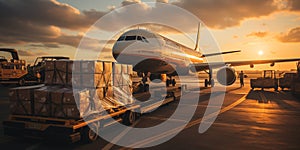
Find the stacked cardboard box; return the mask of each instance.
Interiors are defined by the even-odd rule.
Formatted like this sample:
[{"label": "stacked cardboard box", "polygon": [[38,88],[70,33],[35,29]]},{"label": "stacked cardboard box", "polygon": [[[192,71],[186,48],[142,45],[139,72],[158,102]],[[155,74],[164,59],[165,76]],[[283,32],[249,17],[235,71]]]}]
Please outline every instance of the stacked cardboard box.
[{"label": "stacked cardboard box", "polygon": [[52,115],[53,117],[66,118],[73,118],[77,119],[78,118],[82,118],[85,114],[89,113],[92,109],[93,104],[90,100],[90,95],[88,90],[74,90],[67,88],[65,88],[58,91],[56,91],[52,92]]},{"label": "stacked cardboard box", "polygon": [[14,88],[10,89],[9,93],[10,105],[11,114],[18,115],[33,115],[34,113],[34,90],[40,88],[45,85],[37,85],[35,86],[30,86]]},{"label": "stacked cardboard box", "polygon": [[89,97],[89,91],[87,90],[74,90],[74,91],[70,88],[66,88],[59,86],[46,86],[41,88],[34,91],[34,102],[35,114],[39,116],[49,117],[62,118],[70,118],[77,119],[81,118],[92,109],[92,105],[90,100]]},{"label": "stacked cardboard box", "polygon": [[81,61],[63,60],[60,60],[56,61],[50,61],[46,62],[46,75],[45,84],[50,85],[58,85],[71,86],[74,88],[101,88],[109,86],[111,84],[112,62],[92,61]]},{"label": "stacked cardboard box", "polygon": [[[46,61],[46,75],[45,82],[46,86],[32,87],[28,89],[13,89],[10,94],[13,104],[11,105],[13,113],[14,114],[34,115],[39,116],[59,118],[71,118],[78,119],[83,117],[91,111],[101,111],[125,105],[132,103],[131,88],[132,81],[131,80],[132,66],[116,64],[111,62],[93,61],[81,61],[59,60],[57,61]],[[112,86],[113,83],[115,87]]]}]

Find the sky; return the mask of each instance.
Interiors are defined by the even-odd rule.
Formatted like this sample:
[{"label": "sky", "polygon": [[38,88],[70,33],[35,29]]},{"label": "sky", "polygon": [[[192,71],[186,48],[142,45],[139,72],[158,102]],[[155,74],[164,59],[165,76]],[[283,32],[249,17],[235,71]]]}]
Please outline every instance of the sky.
[{"label": "sky", "polygon": [[[137,4],[141,7],[132,11],[133,13],[144,14],[149,11],[147,2],[160,2],[180,7],[190,12],[199,18],[211,32],[222,51],[237,50],[242,50],[242,52],[237,54],[224,55],[224,60],[241,60],[264,59],[291,58],[300,57],[300,0],[253,0],[249,1],[239,0],[83,0],[0,0],[0,14],[1,18],[0,31],[0,47],[8,47],[18,49],[22,59],[27,60],[30,64],[37,56],[52,55],[61,55],[73,58],[76,52],[78,46],[82,38],[85,34],[96,21],[107,14],[119,8],[133,4]],[[164,14],[159,14],[159,16],[178,21],[178,23],[186,22],[186,27],[191,29],[190,35],[193,40],[189,40],[179,34],[168,30],[156,31],[163,35],[190,47],[194,47],[196,38],[197,24],[191,25],[193,21],[186,20],[180,17],[168,16]],[[295,68],[295,62],[291,63],[276,64],[275,69],[288,69]],[[102,42],[89,38],[87,48],[93,48]],[[259,65],[254,69],[264,69],[270,65]],[[118,19],[115,23],[110,25],[113,27],[120,22]],[[248,65],[240,69],[249,69]],[[206,39],[202,35],[201,40]]]}]

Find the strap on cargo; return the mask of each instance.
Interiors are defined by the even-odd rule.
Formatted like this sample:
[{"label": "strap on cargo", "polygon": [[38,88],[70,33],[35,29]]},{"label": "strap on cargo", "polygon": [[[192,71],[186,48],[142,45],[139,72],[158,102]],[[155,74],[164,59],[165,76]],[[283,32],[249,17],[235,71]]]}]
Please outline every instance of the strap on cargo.
[{"label": "strap on cargo", "polygon": [[16,90],[17,98],[17,103],[20,104],[21,104],[21,106],[25,112],[27,115],[28,113],[28,112],[25,107],[23,103],[22,103],[20,99],[19,92],[20,91]]},{"label": "strap on cargo", "polygon": [[52,108],[51,103],[51,100],[49,104],[49,100],[53,99],[52,98],[50,92],[47,92],[46,99],[45,103],[38,102],[40,103],[39,104],[43,105],[42,106],[39,110],[37,114],[40,114],[42,110],[45,106],[46,104],[47,106],[47,104],[51,106],[49,108],[51,112]]}]

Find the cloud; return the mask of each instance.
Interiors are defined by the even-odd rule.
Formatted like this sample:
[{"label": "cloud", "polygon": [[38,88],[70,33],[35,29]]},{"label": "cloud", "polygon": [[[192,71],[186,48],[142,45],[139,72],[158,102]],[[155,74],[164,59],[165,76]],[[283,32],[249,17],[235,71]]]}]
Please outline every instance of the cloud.
[{"label": "cloud", "polygon": [[56,0],[12,0],[8,1],[0,0],[0,15],[1,19],[0,30],[0,44],[16,44],[39,43],[43,43],[45,47],[52,48],[59,48],[56,46],[60,44],[67,45],[74,47],[77,47],[82,36],[78,35],[74,36],[68,35],[61,30],[66,29],[77,32],[84,31],[90,27],[93,23],[106,13],[106,12],[97,11],[93,10],[85,11],[81,12],[75,8],[69,5],[57,2]]},{"label": "cloud", "polygon": [[49,55],[49,53],[42,51],[37,52],[33,52],[28,50],[18,50],[18,54],[21,56],[42,56]]},{"label": "cloud", "polygon": [[234,35],[233,38],[236,39],[240,37],[238,35]]},{"label": "cloud", "polygon": [[26,50],[18,50],[19,55],[24,56],[35,56],[33,52]]},{"label": "cloud", "polygon": [[300,11],[300,1],[298,0],[289,0],[288,2],[290,6],[290,10],[293,11]]},{"label": "cloud", "polygon": [[49,55],[49,53],[42,51],[41,52],[37,52],[36,51],[35,56],[42,56]]},{"label": "cloud", "polygon": [[13,21],[17,20],[23,23],[25,22],[30,23],[34,26],[50,26],[50,25],[63,28],[75,30],[86,29],[96,21],[99,17],[103,16],[106,12],[101,12],[93,10],[89,11],[85,11],[82,13],[75,8],[67,4],[60,3],[55,0],[11,0],[9,1],[0,1],[0,14],[3,23],[8,24]]},{"label": "cloud", "polygon": [[266,32],[254,32],[250,33],[246,36],[248,37],[252,37],[252,36],[261,38],[265,37],[270,33]]},{"label": "cloud", "polygon": [[156,2],[167,3],[168,3],[169,0],[156,0]]},{"label": "cloud", "polygon": [[[100,18],[115,8],[113,6],[109,11],[87,10],[81,11],[67,4],[61,3],[55,0],[0,0],[0,15],[1,19],[0,30],[0,45],[19,44],[25,44],[32,43],[33,47],[59,48],[63,45],[67,45],[73,47],[77,47],[83,35],[69,35],[64,31],[79,32],[84,32]],[[237,26],[244,20],[248,18],[266,16],[276,11],[281,10],[277,7],[287,3],[291,11],[296,11],[300,9],[299,0],[274,0],[278,3],[274,3],[273,0],[254,0],[250,1],[232,0],[180,0],[172,3],[173,4],[181,7],[193,13],[201,19],[207,25],[211,28],[223,29],[225,28]],[[140,6],[133,10],[128,10],[125,15],[116,13],[110,25],[109,29],[104,28],[103,30],[112,30],[114,27],[123,25],[136,19],[128,17],[128,14],[138,14],[142,17],[152,14],[153,16],[162,20],[168,20],[173,21],[179,20],[183,28],[191,28],[195,33],[196,27],[196,23],[185,18],[179,14],[175,14],[168,12],[163,13],[156,12],[156,8],[149,9],[148,5],[140,0],[123,0],[120,6],[125,6],[133,4],[137,4]],[[101,42],[94,39],[87,39],[90,46],[86,44],[84,47],[89,48],[97,48],[99,43],[101,44]],[[156,31],[172,32],[174,31],[163,27],[159,28],[148,25],[151,28]],[[169,3],[169,0],[155,0],[158,2]]]},{"label": "cloud", "polygon": [[61,46],[57,44],[53,43],[45,43],[43,44],[30,44],[27,46],[32,47],[45,48],[45,47],[48,48],[60,48]]},{"label": "cloud", "polygon": [[249,1],[235,0],[183,0],[172,3],[183,8],[190,11],[201,19],[207,25],[212,28],[216,28],[221,29],[229,27],[238,26],[244,20],[248,18],[258,17],[265,16],[269,15],[277,10],[277,6],[273,4],[273,0],[253,0]]},{"label": "cloud", "polygon": [[284,43],[293,43],[300,42],[300,27],[297,27],[292,29],[287,33],[283,34],[279,36],[278,35],[278,40]]}]

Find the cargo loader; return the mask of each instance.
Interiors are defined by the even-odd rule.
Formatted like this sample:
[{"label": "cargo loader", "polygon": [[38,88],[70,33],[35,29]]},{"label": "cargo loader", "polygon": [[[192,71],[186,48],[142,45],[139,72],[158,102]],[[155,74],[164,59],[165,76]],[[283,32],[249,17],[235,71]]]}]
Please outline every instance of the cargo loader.
[{"label": "cargo loader", "polygon": [[273,70],[264,70],[262,74],[262,77],[255,79],[250,79],[250,85],[252,90],[254,90],[256,88],[261,88],[261,90],[263,90],[267,88],[274,88],[275,92],[276,91],[278,90],[279,82],[278,78],[276,78],[276,72]]},{"label": "cargo loader", "polygon": [[[10,89],[9,97],[11,104],[11,114],[8,120],[3,122],[4,134],[10,136],[36,138],[72,142],[82,141],[89,142],[95,141],[98,136],[94,131],[98,131],[103,129],[116,123],[121,123],[128,126],[134,123],[140,115],[151,112],[160,106],[179,99],[183,91],[176,87],[168,88],[167,93],[161,94],[161,88],[155,89],[153,94],[157,96],[144,102],[133,99],[136,95],[132,95],[132,81],[131,77],[132,71],[132,66],[109,62],[95,61],[81,61],[59,60],[57,61],[50,61],[46,62],[45,80],[45,85],[21,87]],[[143,93],[138,94],[143,96]],[[113,118],[112,122],[110,118]]]}]

